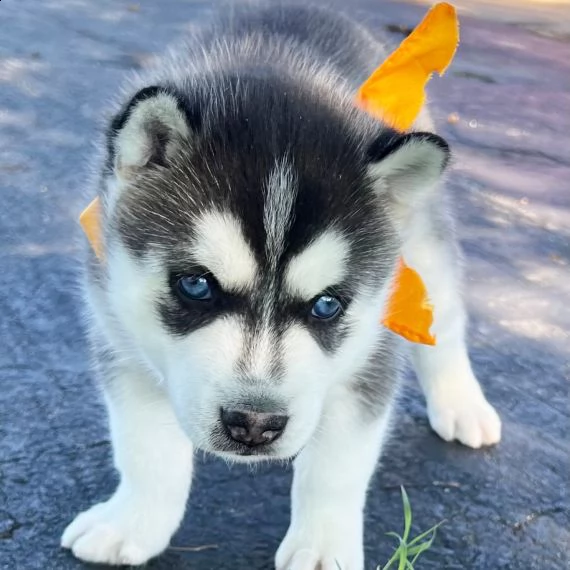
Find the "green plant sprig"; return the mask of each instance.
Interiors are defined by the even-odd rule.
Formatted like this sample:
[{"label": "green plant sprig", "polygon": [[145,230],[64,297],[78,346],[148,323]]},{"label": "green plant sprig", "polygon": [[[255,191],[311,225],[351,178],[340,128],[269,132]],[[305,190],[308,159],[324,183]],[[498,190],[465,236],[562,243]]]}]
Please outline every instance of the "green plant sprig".
[{"label": "green plant sprig", "polygon": [[398,563],[397,570],[414,570],[414,565],[422,553],[428,550],[432,545],[435,539],[437,530],[445,521],[440,522],[414,538],[408,542],[411,530],[412,520],[412,512],[410,502],[407,493],[402,485],[401,490],[404,513],[404,528],[403,537],[394,532],[387,533],[387,535],[396,538],[398,542],[398,546],[389,561],[382,567],[378,566],[376,570],[388,570]]}]

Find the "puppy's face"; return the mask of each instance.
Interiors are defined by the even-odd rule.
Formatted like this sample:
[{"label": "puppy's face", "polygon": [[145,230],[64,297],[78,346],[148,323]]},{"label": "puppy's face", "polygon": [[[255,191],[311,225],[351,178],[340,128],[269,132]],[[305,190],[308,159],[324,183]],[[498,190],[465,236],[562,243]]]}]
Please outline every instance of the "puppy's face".
[{"label": "puppy's face", "polygon": [[138,93],[116,118],[110,130],[106,204],[108,301],[133,346],[162,380],[181,424],[197,447],[235,458],[289,457],[298,453],[316,430],[329,394],[354,382],[378,342],[379,322],[398,254],[398,221],[437,180],[447,160],[447,145],[435,135],[400,135],[382,129],[353,109],[317,105],[302,94],[253,80],[246,87],[228,80],[225,99],[207,107],[171,89],[148,88]]}]

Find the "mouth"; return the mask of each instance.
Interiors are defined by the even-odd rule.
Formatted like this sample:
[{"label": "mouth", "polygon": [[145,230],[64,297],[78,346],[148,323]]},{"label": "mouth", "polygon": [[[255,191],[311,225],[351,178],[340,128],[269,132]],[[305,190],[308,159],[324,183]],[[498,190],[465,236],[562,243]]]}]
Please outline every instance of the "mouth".
[{"label": "mouth", "polygon": [[281,457],[269,450],[254,449],[248,448],[242,449],[213,449],[212,452],[219,457],[236,461],[243,461],[245,462],[257,460],[267,460],[282,459]]},{"label": "mouth", "polygon": [[283,454],[271,452],[264,452],[260,450],[251,450],[237,451],[211,450],[212,454],[230,463],[235,463],[248,464],[268,462],[274,462],[287,464],[295,460],[296,458],[302,450],[289,454]]},{"label": "mouth", "polygon": [[237,460],[241,458],[247,460],[251,458],[278,459],[282,458],[280,454],[276,452],[275,446],[271,444],[254,446],[250,446],[226,439],[224,441],[214,440],[210,449],[212,453],[221,457]]}]

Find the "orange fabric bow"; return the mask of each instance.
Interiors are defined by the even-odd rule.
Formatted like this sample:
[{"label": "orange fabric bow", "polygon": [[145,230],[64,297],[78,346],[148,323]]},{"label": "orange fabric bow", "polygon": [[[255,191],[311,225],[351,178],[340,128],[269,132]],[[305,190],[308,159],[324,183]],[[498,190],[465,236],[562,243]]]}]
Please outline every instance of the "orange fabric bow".
[{"label": "orange fabric bow", "polygon": [[459,27],[454,7],[446,3],[438,3],[430,10],[422,21],[400,45],[372,74],[360,87],[356,97],[356,104],[370,114],[379,118],[394,128],[404,131],[410,128],[416,119],[425,100],[425,86],[434,72],[443,74],[453,59],[459,40]]},{"label": "orange fabric bow", "polygon": [[[459,28],[455,9],[447,3],[439,3],[432,8],[422,21],[391,55],[379,66],[360,88],[356,96],[356,104],[368,113],[384,121],[395,129],[404,131],[411,128],[419,113],[425,100],[425,86],[434,71],[442,75],[451,62],[459,42]],[[413,342],[435,345],[436,340],[430,331],[433,320],[433,307],[429,302],[426,288],[419,274],[401,259],[394,282],[393,290],[381,321],[387,328]]]}]

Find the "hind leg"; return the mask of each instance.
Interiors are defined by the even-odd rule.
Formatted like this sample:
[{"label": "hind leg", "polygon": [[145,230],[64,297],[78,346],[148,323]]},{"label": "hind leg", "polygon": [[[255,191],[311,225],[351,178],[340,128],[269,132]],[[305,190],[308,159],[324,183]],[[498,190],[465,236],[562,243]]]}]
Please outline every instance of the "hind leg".
[{"label": "hind leg", "polygon": [[488,402],[473,372],[466,344],[466,313],[460,291],[461,283],[460,257],[450,218],[441,211],[441,194],[438,204],[417,213],[403,242],[403,254],[407,263],[419,272],[423,279],[434,307],[434,323],[432,329],[437,338],[437,346],[412,345],[412,356],[414,367],[427,401],[427,409],[430,423],[435,432],[446,441],[457,440],[470,447],[476,448],[497,443],[501,436],[501,421],[495,410]]}]

